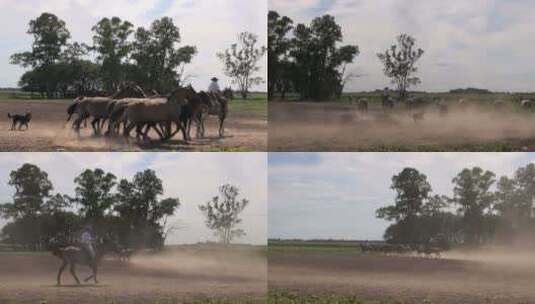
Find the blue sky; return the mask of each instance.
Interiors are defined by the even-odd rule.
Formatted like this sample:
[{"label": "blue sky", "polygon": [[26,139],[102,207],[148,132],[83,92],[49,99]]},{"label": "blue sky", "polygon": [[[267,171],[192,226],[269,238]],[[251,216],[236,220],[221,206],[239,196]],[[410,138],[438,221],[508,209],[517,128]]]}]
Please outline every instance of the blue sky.
[{"label": "blue sky", "polygon": [[[222,70],[223,66],[215,54],[227,48],[236,41],[239,32],[248,31],[258,35],[261,45],[266,45],[267,41],[266,35],[267,17],[266,19],[267,2],[263,0],[118,0],[111,1],[100,0],[1,0],[0,5],[0,20],[9,26],[0,27],[0,87],[14,87],[25,70],[20,67],[9,64],[9,56],[14,53],[29,50],[32,42],[31,36],[26,34],[29,20],[37,18],[44,11],[53,13],[65,21],[72,37],[72,41],[91,43],[92,39],[91,27],[104,17],[118,16],[133,23],[135,27],[143,26],[148,27],[153,20],[166,16],[173,18],[176,25],[180,28],[183,45],[196,45],[199,52],[194,58],[192,63],[186,66],[186,74],[190,75],[191,82],[197,90],[206,89],[210,78],[217,76],[223,86],[231,85],[230,79],[225,76]],[[261,62],[259,76],[266,77],[267,55]],[[253,87],[253,90],[265,90],[266,84]]]},{"label": "blue sky", "polygon": [[[248,233],[240,242],[259,244],[265,244],[267,232],[267,161],[264,153],[153,153],[1,153],[0,161],[0,202],[10,202],[14,189],[8,185],[9,173],[27,162],[37,165],[48,173],[57,193],[74,195],[74,178],[86,168],[101,168],[114,174],[119,178],[131,178],[135,173],[149,168],[154,170],[163,181],[165,193],[162,197],[178,197],[182,205],[169,222],[181,228],[169,237],[168,242],[173,244],[180,243],[195,243],[201,241],[214,240],[212,232],[205,227],[203,214],[198,210],[198,205],[206,202],[216,195],[220,185],[230,183],[239,187],[243,196],[251,201],[243,214],[243,222],[241,227]],[[5,223],[5,219],[0,219],[0,227]]]},{"label": "blue sky", "polygon": [[477,166],[495,172],[497,176],[510,175],[519,167],[535,161],[535,153],[270,153],[268,163],[269,202],[268,207],[268,234],[270,238],[302,238],[306,239],[321,238],[346,239],[381,239],[385,229],[389,223],[375,217],[375,210],[379,208],[393,203],[394,193],[390,188],[392,176],[406,167],[413,167],[426,174],[435,194],[451,195],[452,186],[451,181],[462,169]]},{"label": "blue sky", "polygon": [[434,91],[442,91],[460,87],[478,87],[501,91],[534,91],[535,71],[532,64],[535,45],[530,38],[535,35],[535,1],[527,0],[452,0],[448,1],[432,0],[298,0],[294,1],[278,0],[269,0],[269,8],[289,17],[300,23],[309,23],[312,18],[325,14],[332,14],[342,27],[346,44],[357,44],[362,52],[349,70],[361,76],[346,86],[349,91],[371,90],[383,87],[389,83],[382,73],[382,67],[376,56],[378,52],[383,51],[393,43],[396,36],[403,32],[415,37],[419,46],[423,48],[426,52],[419,65],[422,82],[418,89]]}]

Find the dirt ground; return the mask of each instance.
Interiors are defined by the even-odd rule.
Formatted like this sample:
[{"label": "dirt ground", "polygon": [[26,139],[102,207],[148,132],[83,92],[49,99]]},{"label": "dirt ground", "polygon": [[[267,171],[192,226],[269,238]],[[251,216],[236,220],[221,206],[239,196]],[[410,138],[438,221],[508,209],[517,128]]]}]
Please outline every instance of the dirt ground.
[{"label": "dirt ground", "polygon": [[409,112],[400,108],[386,114],[378,105],[371,105],[369,113],[363,114],[358,111],[356,105],[345,103],[276,102],[269,104],[269,137],[268,146],[270,151],[419,151],[440,150],[469,151],[501,151],[505,150],[522,151],[535,151],[535,118],[533,114],[512,109],[497,109],[490,107],[469,106],[457,107],[450,105],[448,113],[442,116],[436,108],[427,109],[422,120],[415,121],[412,115],[422,111]]},{"label": "dirt ground", "polygon": [[[50,254],[28,255],[16,255],[4,254],[0,256],[0,303],[48,303],[52,304],[75,303],[79,304],[108,303],[180,303],[184,301],[221,300],[255,302],[265,300],[267,289],[267,271],[265,258],[257,255],[241,255],[217,253],[208,255],[191,252],[181,252],[172,254],[153,256],[136,256],[128,263],[112,259],[105,260],[99,271],[99,284],[88,284],[77,285],[67,269],[63,275],[62,286],[56,286],[55,276],[61,261]],[[88,267],[78,266],[77,270],[78,276],[81,280],[89,274]]]},{"label": "dirt ground", "polygon": [[535,303],[535,261],[533,253],[522,255],[508,255],[479,257],[452,254],[440,259],[434,259],[415,257],[364,255],[341,253],[304,253],[270,253],[268,275],[270,289],[282,290],[305,295],[337,295],[356,296],[361,299],[375,301],[391,301],[395,303],[494,303],[506,304],[513,303]]},{"label": "dirt ground", "polygon": [[[225,124],[225,138],[219,138],[217,132],[217,117],[209,117],[206,139],[194,140],[189,144],[184,144],[181,136],[177,135],[174,139],[164,143],[155,142],[150,144],[138,145],[133,137],[128,142],[122,138],[93,137],[91,127],[83,129],[79,138],[65,121],[67,117],[66,110],[69,102],[24,101],[22,100],[0,101],[0,127],[0,151],[123,151],[156,150],[205,151],[235,150],[240,151],[265,151],[267,147],[267,119],[256,113],[240,112],[230,112]],[[29,110],[33,115],[29,131],[9,131],[11,121],[7,118],[7,113],[23,113]],[[158,135],[152,134],[152,138],[156,139]],[[194,136],[194,128],[191,135]]]}]

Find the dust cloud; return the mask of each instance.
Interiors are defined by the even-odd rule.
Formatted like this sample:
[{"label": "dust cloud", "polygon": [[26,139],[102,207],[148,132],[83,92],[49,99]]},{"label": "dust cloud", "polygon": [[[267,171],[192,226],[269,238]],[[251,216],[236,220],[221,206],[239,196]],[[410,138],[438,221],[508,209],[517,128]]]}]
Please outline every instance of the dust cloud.
[{"label": "dust cloud", "polygon": [[[270,150],[342,150],[340,151],[374,149],[381,146],[385,147],[429,145],[434,146],[503,143],[510,141],[535,141],[535,118],[527,113],[505,108],[482,107],[474,105],[467,107],[450,107],[448,113],[442,114],[436,109],[406,111],[397,109],[390,112],[385,112],[379,109],[365,113],[359,113],[354,106],[331,104],[318,105],[307,103],[275,103],[270,108],[269,143]],[[520,148],[525,150],[533,148],[528,145]],[[422,120],[416,117],[423,114]]]}]

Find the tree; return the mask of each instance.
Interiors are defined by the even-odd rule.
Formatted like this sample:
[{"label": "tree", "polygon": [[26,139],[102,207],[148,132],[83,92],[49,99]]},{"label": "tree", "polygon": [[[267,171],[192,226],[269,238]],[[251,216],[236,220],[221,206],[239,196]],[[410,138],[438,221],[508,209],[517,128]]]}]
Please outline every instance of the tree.
[{"label": "tree", "polygon": [[489,191],[491,187],[495,182],[495,174],[490,171],[485,171],[477,166],[471,169],[463,169],[452,181],[454,185],[453,193],[454,197],[450,200],[457,205],[459,214],[463,217],[463,221],[465,229],[465,239],[468,244],[480,244],[485,241],[488,221],[487,220],[491,210],[494,197],[493,193]]},{"label": "tree", "polygon": [[254,34],[247,32],[243,32],[238,35],[238,43],[232,44],[230,48],[217,54],[219,58],[224,64],[225,74],[233,79],[233,82],[238,84],[241,94],[244,99],[247,99],[249,90],[252,86],[262,83],[262,77],[254,77],[255,73],[259,71],[258,61],[263,57],[266,51],[266,46],[257,47],[258,38]]},{"label": "tree", "polygon": [[401,100],[405,100],[407,91],[410,86],[419,84],[421,82],[419,78],[412,75],[418,71],[416,65],[417,61],[421,58],[424,52],[421,48],[416,49],[416,40],[407,34],[402,34],[397,37],[397,44],[393,45],[383,53],[378,53],[377,56],[384,66],[384,72],[387,77],[391,79],[392,84],[396,85]]},{"label": "tree", "polygon": [[12,203],[5,203],[0,205],[0,216],[12,220],[2,228],[2,234],[15,244],[19,244],[30,250],[40,250],[46,245],[46,241],[59,231],[49,228],[53,224],[55,215],[60,210],[69,206],[63,196],[58,194],[52,195],[53,186],[51,182],[48,178],[48,174],[35,165],[26,163],[18,169],[11,172],[8,184],[14,187],[15,191]]},{"label": "tree", "polygon": [[432,191],[431,186],[427,181],[427,177],[414,168],[405,168],[399,174],[392,177],[392,183],[391,188],[395,191],[396,195],[394,205],[381,208],[376,211],[376,217],[396,222],[385,231],[385,237],[389,242],[408,244],[417,244],[421,242],[420,230],[418,226],[419,216],[423,213],[425,201],[429,198],[429,193]]},{"label": "tree", "polygon": [[141,27],[137,29],[132,47],[132,57],[136,63],[136,70],[138,76],[137,83],[148,89],[154,89],[161,93],[165,92],[169,92],[182,85],[180,71],[184,64],[190,63],[197,50],[194,46],[184,46],[177,49],[177,45],[181,42],[181,38],[179,28],[175,26],[172,19],[167,17],[152,22],[149,31]]},{"label": "tree", "polygon": [[70,34],[66,27],[65,22],[53,14],[47,13],[43,13],[38,18],[30,21],[27,33],[33,35],[34,40],[32,46],[32,50],[20,53],[13,54],[10,59],[12,64],[16,64],[25,67],[31,67],[32,71],[26,73],[21,79],[20,83],[22,87],[33,90],[36,89],[44,93],[50,98],[52,97],[57,88],[57,81],[55,73],[56,69],[53,68],[61,58],[63,48],[67,46],[67,41],[70,37]]},{"label": "tree", "polygon": [[355,58],[359,53],[359,48],[355,45],[350,45],[338,46],[343,40],[342,29],[336,22],[333,16],[327,15],[323,15],[325,16],[314,18],[309,27],[303,24],[299,24],[295,27],[293,32],[292,47],[290,54],[294,63],[292,76],[294,85],[300,95],[301,99],[323,100],[334,97],[340,92],[343,85],[343,76],[341,70],[345,64],[352,63]]},{"label": "tree", "polygon": [[289,68],[289,51],[292,45],[291,40],[288,36],[293,28],[293,21],[289,18],[285,16],[281,17],[276,11],[269,11],[268,16],[268,98],[272,99],[275,92],[279,88],[281,92],[287,87],[283,84],[289,80],[285,77],[285,73]]},{"label": "tree", "polygon": [[51,197],[53,186],[51,182],[48,178],[48,174],[33,164],[26,163],[18,169],[10,173],[9,185],[15,187],[15,192],[13,196],[13,203],[7,203],[0,205],[2,216],[6,218],[19,218],[36,216],[42,214],[47,213],[54,207],[46,200]]},{"label": "tree", "polygon": [[179,199],[175,198],[158,199],[163,193],[163,187],[162,180],[157,177],[155,171],[149,169],[142,172],[136,173],[132,181],[122,179],[117,186],[118,192],[115,198],[117,202],[115,209],[130,228],[127,238],[127,243],[133,246],[140,247],[163,247],[165,231],[162,222],[168,216],[172,215],[180,205]]},{"label": "tree", "polygon": [[122,83],[125,79],[124,70],[124,62],[131,51],[131,46],[128,40],[133,31],[133,26],[130,22],[121,20],[120,17],[102,18],[92,29],[94,33],[92,50],[95,50],[98,54],[97,59],[101,64],[101,71],[105,89],[110,93],[117,91]]},{"label": "tree", "polygon": [[515,173],[514,180],[518,188],[519,200],[519,204],[520,212],[523,216],[523,219],[519,219],[524,223],[533,217],[533,206],[535,199],[535,164],[529,164],[524,167],[518,168]]},{"label": "tree", "polygon": [[98,168],[93,170],[87,169],[84,171],[74,179],[75,184],[77,185],[75,189],[75,197],[70,200],[81,207],[79,211],[81,216],[86,220],[92,222],[96,222],[97,221],[111,211],[114,203],[114,196],[111,191],[116,184],[116,176],[110,173],[107,173]]},{"label": "tree", "polygon": [[241,229],[236,227],[242,222],[239,216],[249,203],[247,199],[238,199],[239,193],[240,192],[238,188],[229,184],[225,184],[220,187],[219,190],[220,195],[214,197],[204,205],[200,205],[199,208],[202,211],[206,218],[206,224],[209,229],[213,230],[215,234],[223,244],[230,244],[233,239],[241,237],[245,235],[245,232]]},{"label": "tree", "polygon": [[70,38],[70,34],[66,27],[65,22],[53,14],[49,13],[43,13],[38,18],[30,21],[27,33],[33,35],[34,39],[31,52],[18,53],[11,56],[11,60],[13,64],[20,64],[26,67],[29,66],[35,67],[40,66],[44,66],[52,64],[59,60],[62,49],[67,44],[67,40]]}]

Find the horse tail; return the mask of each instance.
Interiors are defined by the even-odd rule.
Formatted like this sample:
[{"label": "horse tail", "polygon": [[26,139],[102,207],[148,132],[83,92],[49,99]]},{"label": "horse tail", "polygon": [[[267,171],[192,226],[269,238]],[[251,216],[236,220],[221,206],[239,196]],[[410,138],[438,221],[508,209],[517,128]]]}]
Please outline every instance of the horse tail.
[{"label": "horse tail", "polygon": [[8,114],[8,118],[13,118],[13,114],[12,116],[9,112]]}]

